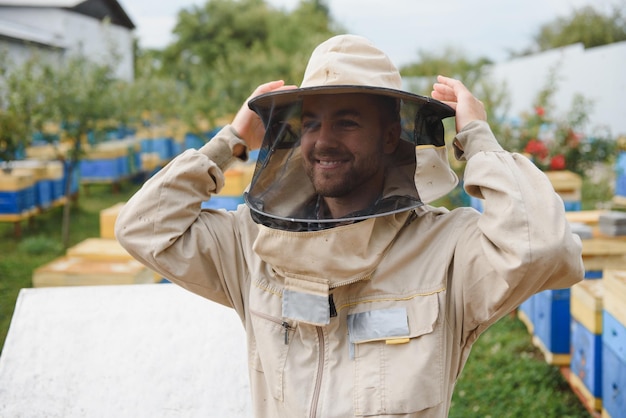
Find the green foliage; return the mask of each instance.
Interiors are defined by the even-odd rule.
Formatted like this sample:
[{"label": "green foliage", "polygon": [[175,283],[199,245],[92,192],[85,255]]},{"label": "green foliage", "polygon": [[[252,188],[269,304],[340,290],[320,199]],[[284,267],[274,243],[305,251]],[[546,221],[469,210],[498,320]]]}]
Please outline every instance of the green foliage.
[{"label": "green foliage", "polygon": [[590,170],[598,163],[613,164],[618,143],[605,130],[595,127],[588,127],[590,110],[594,104],[578,94],[574,97],[570,109],[565,116],[555,115],[553,111],[552,99],[557,90],[557,71],[552,71],[543,89],[538,93],[531,112],[522,113],[519,123],[504,123],[498,128],[500,132],[499,139],[506,149],[527,154],[541,170],[568,170],[584,176],[588,175]]},{"label": "green foliage", "polygon": [[596,47],[626,40],[626,17],[622,1],[622,5],[616,4],[612,6],[610,11],[605,13],[592,6],[587,6],[576,9],[569,16],[557,18],[541,26],[534,37],[534,44],[522,51],[513,53],[514,56],[527,55],[582,42],[585,48]]},{"label": "green foliage", "polygon": [[[480,80],[484,77],[484,71],[487,65],[491,63],[487,58],[481,58],[474,60],[470,59],[463,51],[452,47],[448,47],[441,52],[430,52],[423,50],[419,51],[417,62],[404,66],[400,69],[401,73],[404,77],[433,77],[437,75],[444,75],[451,77],[462,79],[465,85],[470,89]],[[430,93],[430,90],[424,93]]]},{"label": "green foliage", "polygon": [[16,159],[19,151],[23,151],[30,143],[33,134],[37,131],[41,131],[46,120],[50,117],[52,108],[48,104],[51,89],[50,78],[51,68],[46,65],[41,65],[41,57],[35,53],[20,66],[10,69],[11,64],[1,56],[4,67],[0,69],[0,117],[0,160],[10,161]]},{"label": "green foliage", "polygon": [[289,83],[298,84],[311,51],[322,40],[335,33],[334,25],[323,2],[319,1],[303,1],[291,12],[273,9],[264,0],[210,0],[202,7],[196,6],[180,11],[177,24],[174,29],[176,40],[161,53],[151,52],[146,57],[149,70],[141,69],[138,74],[152,73],[174,78],[184,86],[184,104],[180,109],[180,114],[193,129],[198,120],[213,121],[236,112],[257,85],[271,80],[284,79]]}]

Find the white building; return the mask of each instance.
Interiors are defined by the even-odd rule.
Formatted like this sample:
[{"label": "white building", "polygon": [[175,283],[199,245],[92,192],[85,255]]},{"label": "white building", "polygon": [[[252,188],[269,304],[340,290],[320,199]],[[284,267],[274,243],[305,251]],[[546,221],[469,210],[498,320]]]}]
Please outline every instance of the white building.
[{"label": "white building", "polygon": [[8,60],[17,66],[35,51],[47,58],[60,61],[66,56],[74,54],[81,54],[98,63],[111,62],[113,50],[119,59],[116,74],[119,78],[130,81],[134,78],[133,55],[133,31],[135,26],[117,0],[0,0],[0,54],[5,52]]},{"label": "white building", "polygon": [[623,104],[626,96],[626,42],[620,42],[587,49],[580,43],[496,64],[491,69],[490,75],[496,83],[505,83],[509,96],[511,106],[507,116],[518,116],[524,112],[532,111],[532,106],[539,92],[545,88],[550,79],[550,74],[554,72],[556,87],[552,100],[553,104],[552,114],[564,116],[571,109],[573,100],[576,95],[581,95],[592,102],[592,108],[589,117],[590,128],[597,127],[605,127],[613,137],[626,136],[626,115]]}]

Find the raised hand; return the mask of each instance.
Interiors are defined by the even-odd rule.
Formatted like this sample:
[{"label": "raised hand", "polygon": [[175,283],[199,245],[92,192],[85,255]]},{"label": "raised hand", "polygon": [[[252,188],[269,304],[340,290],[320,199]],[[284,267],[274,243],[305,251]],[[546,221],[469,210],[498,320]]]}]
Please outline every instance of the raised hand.
[{"label": "raised hand", "polygon": [[433,90],[431,95],[434,99],[439,100],[453,107],[456,111],[456,128],[457,132],[461,131],[467,124],[475,120],[487,120],[487,115],[483,103],[474,96],[461,81],[441,75],[437,77],[437,81],[433,86]]},{"label": "raised hand", "polygon": [[259,95],[275,91],[294,89],[297,86],[291,85],[285,85],[284,80],[276,80],[258,86],[242,106],[232,121],[231,126],[236,130],[239,135],[246,143],[250,150],[260,148],[264,134],[264,127],[262,121],[256,113],[249,109],[248,105],[248,101]]}]

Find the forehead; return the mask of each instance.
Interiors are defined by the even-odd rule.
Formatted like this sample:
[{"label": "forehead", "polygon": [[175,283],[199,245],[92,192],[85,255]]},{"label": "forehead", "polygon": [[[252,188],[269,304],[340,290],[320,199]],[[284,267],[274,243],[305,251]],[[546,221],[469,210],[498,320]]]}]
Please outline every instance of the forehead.
[{"label": "forehead", "polygon": [[379,111],[379,98],[373,95],[354,93],[347,93],[345,94],[327,94],[307,96],[303,98],[302,107],[303,116],[314,114],[327,114],[342,113],[367,114]]}]

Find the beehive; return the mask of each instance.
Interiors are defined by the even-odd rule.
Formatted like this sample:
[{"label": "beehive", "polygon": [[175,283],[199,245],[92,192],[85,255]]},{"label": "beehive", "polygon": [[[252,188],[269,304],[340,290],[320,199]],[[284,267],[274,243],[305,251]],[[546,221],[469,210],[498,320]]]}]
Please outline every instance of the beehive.
[{"label": "beehive", "polygon": [[602,380],[603,396],[603,413],[612,417],[626,417],[626,270],[609,270],[604,271],[604,293],[602,345],[602,363],[603,375]]},{"label": "beehive", "polygon": [[33,287],[101,285],[143,284],[154,283],[154,276],[152,272],[136,260],[118,261],[109,261],[91,260],[78,257],[62,256],[36,269],[33,273]]},{"label": "beehive", "polygon": [[99,261],[105,261],[122,262],[130,260],[134,258],[121,246],[117,240],[104,238],[88,238],[72,247],[67,250],[66,255],[73,258],[81,258],[86,260]]},{"label": "beehive", "polygon": [[610,269],[626,269],[626,241],[611,239],[594,238],[594,239],[583,240],[582,245],[582,254],[584,266],[586,272],[601,272]]},{"label": "beehive", "polygon": [[534,308],[533,319],[534,329],[533,344],[541,350],[544,355],[546,362],[553,365],[569,365],[571,360],[570,351],[570,288],[565,289],[547,290],[537,293],[534,297]]},{"label": "beehive", "polygon": [[596,410],[600,410],[602,406],[602,344],[603,280],[585,280],[571,287],[570,309],[571,313],[571,357],[569,383],[580,392],[587,405]]},{"label": "beehive", "polygon": [[237,164],[224,172],[225,178],[225,183],[223,188],[218,195],[222,196],[242,196],[244,192],[250,183],[251,182],[255,167],[254,164],[248,163],[240,163],[242,164]]},{"label": "beehive", "polygon": [[115,239],[114,228],[117,217],[125,202],[120,202],[110,207],[101,210],[99,215],[100,229],[100,237],[108,239]]},{"label": "beehive", "polygon": [[8,174],[0,171],[0,216],[13,215],[20,215],[26,211],[33,210],[35,206],[35,181],[31,173],[23,174],[12,173]]},{"label": "beehive", "polygon": [[560,195],[564,203],[566,211],[578,211],[582,209],[581,197],[582,179],[578,174],[565,170],[558,171],[549,171],[545,172],[553,186],[556,193]]}]

